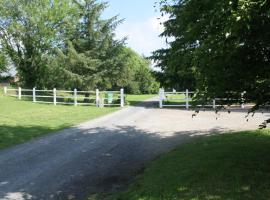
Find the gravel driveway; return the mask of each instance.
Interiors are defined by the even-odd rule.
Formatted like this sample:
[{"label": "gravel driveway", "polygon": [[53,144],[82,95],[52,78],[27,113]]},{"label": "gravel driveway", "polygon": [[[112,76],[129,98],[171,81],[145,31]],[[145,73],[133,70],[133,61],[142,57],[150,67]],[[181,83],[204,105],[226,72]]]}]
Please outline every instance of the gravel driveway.
[{"label": "gravel driveway", "polygon": [[40,200],[59,199],[84,199],[89,193],[93,193],[116,190],[130,181],[139,170],[141,170],[147,161],[154,159],[158,155],[168,151],[180,144],[199,135],[204,135],[229,131],[256,129],[265,118],[270,116],[269,114],[257,114],[247,122],[245,117],[246,112],[240,111],[236,111],[230,114],[224,112],[219,115],[216,121],[216,114],[212,111],[201,112],[196,118],[191,117],[194,112],[176,109],[162,109],[154,108],[152,102],[147,102],[139,107],[130,107],[101,118],[61,131],[55,134],[4,150],[0,151],[0,200],[19,200],[36,199]]}]

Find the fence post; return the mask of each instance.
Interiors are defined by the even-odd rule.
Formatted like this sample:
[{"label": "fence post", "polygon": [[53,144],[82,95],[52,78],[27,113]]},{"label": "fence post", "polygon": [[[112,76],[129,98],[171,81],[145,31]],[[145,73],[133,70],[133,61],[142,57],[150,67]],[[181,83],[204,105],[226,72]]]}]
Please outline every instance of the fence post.
[{"label": "fence post", "polygon": [[123,109],[124,105],[124,91],[123,87],[120,91],[121,98],[120,96],[121,102],[121,106]]},{"label": "fence post", "polygon": [[7,87],[4,87],[4,94],[7,95]]},{"label": "fence post", "polygon": [[77,93],[77,89],[75,87],[74,92],[74,105],[77,106],[78,104]]},{"label": "fence post", "polygon": [[159,92],[159,107],[162,108],[163,108],[163,101],[164,93],[164,89],[161,89],[160,87]]},{"label": "fence post", "polygon": [[186,89],[186,96],[185,94],[186,98],[186,109],[189,109],[189,91],[190,90]]},{"label": "fence post", "polygon": [[244,109],[245,109],[244,98],[244,96],[245,92],[241,93],[241,108]]},{"label": "fence post", "polygon": [[100,107],[100,100],[99,93],[99,89],[96,89],[96,107]]},{"label": "fence post", "polygon": [[18,89],[18,99],[21,100],[21,93],[22,91],[20,86]]},{"label": "fence post", "polygon": [[214,98],[213,103],[213,109],[216,109],[216,100]]},{"label": "fence post", "polygon": [[53,97],[54,105],[57,105],[57,91],[55,87],[53,90]]},{"label": "fence post", "polygon": [[36,88],[33,88],[33,102],[36,103]]}]

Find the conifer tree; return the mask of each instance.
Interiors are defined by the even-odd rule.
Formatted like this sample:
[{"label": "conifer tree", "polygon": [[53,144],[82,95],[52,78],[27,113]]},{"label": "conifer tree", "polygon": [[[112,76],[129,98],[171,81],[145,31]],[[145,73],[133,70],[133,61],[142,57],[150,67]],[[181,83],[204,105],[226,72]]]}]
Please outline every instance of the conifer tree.
[{"label": "conifer tree", "polygon": [[115,40],[113,31],[119,22],[116,17],[109,19],[101,19],[101,15],[107,5],[106,3],[99,3],[95,0],[85,0],[83,1],[74,1],[78,8],[78,13],[80,17],[79,22],[77,25],[75,33],[67,44],[65,49],[57,54],[59,55],[54,62],[55,68],[60,67],[63,73],[63,81],[66,85],[66,87],[75,87],[79,89],[87,90],[92,89],[98,86],[107,87],[106,78],[114,68],[115,60],[121,50],[124,42]]}]

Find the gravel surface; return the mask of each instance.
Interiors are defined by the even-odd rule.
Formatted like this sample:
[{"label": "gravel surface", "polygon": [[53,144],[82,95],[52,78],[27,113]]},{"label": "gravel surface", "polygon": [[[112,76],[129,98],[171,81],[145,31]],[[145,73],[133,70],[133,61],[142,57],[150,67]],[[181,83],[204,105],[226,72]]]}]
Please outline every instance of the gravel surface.
[{"label": "gravel surface", "polygon": [[230,114],[223,112],[217,115],[212,111],[200,112],[197,117],[192,118],[193,111],[189,111],[177,109],[160,109],[153,107],[153,102],[150,101],[136,107],[130,107],[106,116],[59,132],[33,141],[4,150],[0,151],[0,200],[19,200],[36,199],[40,200],[59,199],[84,199],[90,193],[97,193],[106,191],[113,191],[118,189],[125,185],[144,167],[146,163],[162,153],[166,152],[186,141],[195,137],[232,131],[257,129],[259,124],[267,117],[270,117],[269,113],[264,114],[260,113],[257,114],[247,122],[245,116],[247,111],[235,110]]}]

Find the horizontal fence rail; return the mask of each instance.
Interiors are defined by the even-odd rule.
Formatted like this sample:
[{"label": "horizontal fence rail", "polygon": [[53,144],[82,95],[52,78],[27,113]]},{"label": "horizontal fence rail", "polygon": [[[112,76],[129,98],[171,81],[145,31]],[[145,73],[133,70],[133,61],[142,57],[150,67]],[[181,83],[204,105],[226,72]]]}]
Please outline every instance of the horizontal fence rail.
[{"label": "horizontal fence rail", "polygon": [[15,89],[13,88],[4,87],[4,95],[14,97],[20,100],[23,98],[27,100],[31,100],[35,103],[41,103],[57,105],[72,105],[76,106],[80,105],[91,106],[101,107],[110,106],[117,106],[124,107],[124,88],[119,91],[100,91],[97,88],[96,91],[78,91],[77,89],[71,90],[58,90],[55,88],[51,90],[40,90],[35,88],[31,89],[24,89],[20,87]]},{"label": "horizontal fence rail", "polygon": [[[174,92],[165,92],[165,90],[164,89],[160,89],[159,92],[159,106],[160,108],[169,107],[182,107],[188,109],[192,106],[191,101],[192,103],[193,99],[192,95],[196,94],[195,93],[195,92],[187,90],[182,92],[172,91]],[[240,100],[238,99],[220,98],[216,98],[211,101],[213,102],[207,102],[209,103],[205,105],[195,104],[196,107],[209,107],[215,109],[220,106],[217,102],[226,101],[231,101]],[[244,109],[245,107],[245,101],[244,97],[245,93],[244,91],[241,95],[241,108]]]}]

